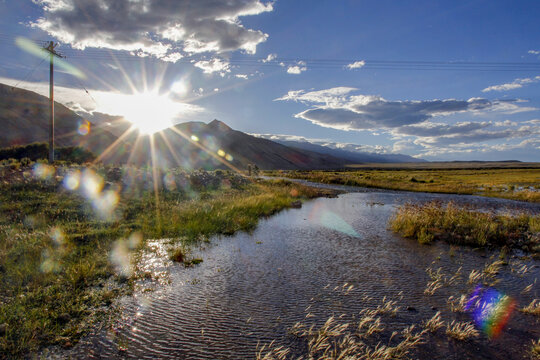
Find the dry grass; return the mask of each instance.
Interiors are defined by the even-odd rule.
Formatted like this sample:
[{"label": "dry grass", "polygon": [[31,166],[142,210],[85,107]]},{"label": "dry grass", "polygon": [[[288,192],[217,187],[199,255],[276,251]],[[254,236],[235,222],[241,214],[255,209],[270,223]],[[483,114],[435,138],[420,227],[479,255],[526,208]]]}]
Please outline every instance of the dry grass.
[{"label": "dry grass", "polygon": [[256,360],[282,360],[286,359],[288,354],[290,353],[290,349],[283,346],[277,346],[273,340],[270,344],[264,345],[259,349],[259,344],[257,347],[256,356]]},{"label": "dry grass", "polygon": [[467,297],[465,295],[461,295],[459,298],[453,297],[455,296],[451,296],[447,299],[447,303],[449,306],[451,311],[461,313],[465,312],[465,306],[467,301]]},{"label": "dry grass", "polygon": [[539,316],[540,316],[540,300],[538,299],[534,299],[528,305],[524,307],[519,309],[521,312],[532,315]]},{"label": "dry grass", "polygon": [[[386,170],[378,169],[355,171],[312,171],[266,172],[272,176],[283,176],[323,183],[386,189],[412,191],[443,193],[468,194],[474,194],[534,202],[540,202],[540,191],[538,191],[538,179],[540,175],[540,169],[482,169],[454,170],[442,168],[438,169],[416,170],[403,168],[398,170],[392,169]],[[536,190],[529,190],[530,186]]]},{"label": "dry grass", "polygon": [[532,359],[540,359],[540,339],[536,340],[538,341],[532,341],[531,349],[530,350],[530,354]]},{"label": "dry grass", "polygon": [[[455,204],[451,202],[445,205],[435,201],[422,204],[406,204],[398,208],[389,223],[391,229],[405,237],[414,239],[423,244],[430,243],[436,240],[443,240],[451,244],[479,247],[490,247],[497,246],[518,247],[536,253],[540,251],[540,238],[535,224],[540,221],[540,215],[519,214],[515,215],[499,215],[494,213],[475,211]],[[495,267],[486,271],[496,271]]]},{"label": "dry grass", "polygon": [[423,323],[423,327],[429,331],[430,332],[435,332],[440,328],[444,326],[444,324],[442,320],[441,319],[441,314],[439,310],[432,318],[427,321]]},{"label": "dry grass", "polygon": [[478,337],[479,333],[475,328],[473,324],[469,322],[458,322],[454,320],[451,323],[447,324],[446,330],[446,334],[450,337],[461,341]]}]

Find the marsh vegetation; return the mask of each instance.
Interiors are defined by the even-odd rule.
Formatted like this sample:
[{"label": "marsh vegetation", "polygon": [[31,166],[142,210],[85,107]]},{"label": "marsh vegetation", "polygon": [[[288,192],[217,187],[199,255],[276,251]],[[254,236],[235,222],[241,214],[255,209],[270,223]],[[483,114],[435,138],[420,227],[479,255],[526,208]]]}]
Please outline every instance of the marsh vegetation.
[{"label": "marsh vegetation", "polygon": [[[239,230],[248,231],[253,230],[261,216],[267,216],[290,206],[294,201],[331,194],[285,181],[252,181],[243,176],[223,171],[210,172],[202,171],[187,173],[180,170],[172,170],[155,178],[152,169],[144,168],[64,165],[50,166],[45,163],[23,164],[0,166],[0,353],[10,357],[17,357],[45,345],[58,344],[69,347],[87,331],[95,321],[102,319],[114,299],[120,295],[130,291],[134,280],[147,274],[139,274],[132,265],[147,239],[168,237],[176,241],[178,247],[201,241],[215,234],[232,234]],[[195,258],[189,260],[189,265],[196,265],[203,260]]]},{"label": "marsh vegetation", "polygon": [[540,215],[533,215],[525,213],[517,214],[498,214],[494,212],[481,211],[457,205],[451,202],[446,204],[439,202],[430,202],[421,204],[406,204],[399,207],[390,221],[390,228],[405,237],[415,239],[424,244],[430,243],[437,240],[442,240],[455,245],[466,245],[476,247],[497,247],[518,248],[532,253],[536,256],[540,256]]},{"label": "marsh vegetation", "polygon": [[433,169],[412,169],[408,168],[392,169],[383,169],[385,168],[341,171],[276,171],[266,172],[267,175],[293,178],[328,184],[334,184],[373,188],[421,192],[478,195],[533,202],[540,202],[540,168],[520,168],[510,169],[506,168],[490,169],[452,169],[441,167]]}]

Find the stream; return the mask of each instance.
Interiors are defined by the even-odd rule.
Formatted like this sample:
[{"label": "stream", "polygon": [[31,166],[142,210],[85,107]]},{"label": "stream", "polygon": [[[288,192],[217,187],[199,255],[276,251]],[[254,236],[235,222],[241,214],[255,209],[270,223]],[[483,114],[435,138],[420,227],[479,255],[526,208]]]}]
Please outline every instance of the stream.
[{"label": "stream", "polygon": [[[189,268],[164,260],[164,239],[150,242],[151,251],[142,258],[156,270],[167,272],[168,283],[158,286],[152,291],[138,290],[134,295],[120,299],[121,316],[110,326],[85,337],[74,348],[62,353],[62,357],[84,358],[175,359],[254,359],[258,347],[271,342],[290,348],[290,359],[306,354],[306,341],[290,333],[290,328],[299,321],[320,326],[331,316],[339,317],[339,321],[355,323],[362,309],[374,309],[385,299],[395,300],[400,308],[394,316],[384,315],[380,318],[385,328],[370,344],[389,343],[393,329],[399,331],[411,324],[418,326],[439,311],[445,324],[452,320],[471,321],[470,314],[452,312],[447,302],[449,297],[469,294],[474,285],[467,284],[468,275],[474,269],[480,269],[498,259],[499,250],[477,250],[465,247],[452,247],[446,244],[421,245],[414,241],[402,238],[388,230],[388,221],[400,203],[438,200],[505,212],[527,211],[540,214],[540,205],[492,198],[365,189],[315,184],[348,191],[336,198],[319,198],[305,202],[301,209],[288,209],[261,221],[251,234],[241,232],[229,237],[216,237],[194,249],[194,255],[203,259],[202,263]],[[447,338],[443,328],[427,337],[428,341],[414,350],[410,357],[424,359],[523,359],[540,334],[539,318],[515,310],[499,337],[490,340],[484,333],[474,340],[459,341]],[[497,276],[496,290],[513,298],[519,308],[539,297],[540,287],[536,284],[524,291],[527,286],[534,283],[540,274],[540,261],[531,259],[518,251],[513,251]],[[429,278],[425,268],[439,269],[450,277],[461,268],[461,281],[438,289],[432,296],[423,294]]]}]

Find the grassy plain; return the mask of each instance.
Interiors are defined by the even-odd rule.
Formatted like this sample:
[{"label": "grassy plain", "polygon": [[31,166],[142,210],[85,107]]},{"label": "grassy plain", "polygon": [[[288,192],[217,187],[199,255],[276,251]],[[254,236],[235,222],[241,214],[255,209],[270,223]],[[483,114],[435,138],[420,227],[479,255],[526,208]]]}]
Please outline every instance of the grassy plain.
[{"label": "grassy plain", "polygon": [[[289,207],[294,201],[330,194],[283,180],[254,182],[237,175],[224,172],[189,174],[184,173],[168,174],[167,188],[160,185],[157,198],[151,188],[139,187],[132,181],[121,180],[118,175],[130,173],[121,169],[97,169],[85,178],[83,168],[68,169],[61,175],[59,169],[40,167],[5,167],[1,169],[0,186],[0,358],[21,357],[46,345],[55,344],[70,346],[102,315],[106,314],[113,299],[123,293],[129,292],[134,281],[140,274],[125,272],[122,265],[131,262],[144,246],[145,239],[160,238],[180,238],[184,245],[217,234],[232,234],[239,230],[249,231],[255,227],[259,218]],[[70,171],[80,175],[80,185],[76,190],[74,181],[65,182]],[[105,206],[107,212],[96,213]],[[143,175],[152,172],[146,169]]]},{"label": "grassy plain", "polygon": [[477,195],[503,198],[533,202],[540,202],[540,168],[485,168],[455,169],[441,166],[437,168],[415,169],[404,166],[400,168],[368,168],[360,170],[336,171],[271,171],[264,174],[271,176],[279,176],[330,184],[335,184],[374,188],[422,192],[462,194]]}]

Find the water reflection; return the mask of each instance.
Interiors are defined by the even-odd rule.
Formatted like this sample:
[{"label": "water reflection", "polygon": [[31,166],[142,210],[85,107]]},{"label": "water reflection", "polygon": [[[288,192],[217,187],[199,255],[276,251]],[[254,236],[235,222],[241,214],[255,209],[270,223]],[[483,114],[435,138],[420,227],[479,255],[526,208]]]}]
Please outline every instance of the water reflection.
[{"label": "water reflection", "polygon": [[[374,335],[374,339],[390,346],[400,337],[417,334],[420,325],[439,315],[444,327],[424,335],[429,341],[412,352],[414,358],[432,359],[475,358],[522,358],[530,343],[540,337],[540,331],[531,316],[515,311],[495,342],[483,335],[472,341],[461,342],[449,339],[444,330],[452,321],[467,322],[470,318],[464,307],[476,283],[469,284],[468,280],[473,270],[483,271],[498,258],[498,251],[479,251],[469,248],[453,248],[441,243],[426,247],[396,236],[387,229],[387,222],[396,205],[409,201],[444,199],[458,201],[463,198],[453,196],[390,192],[345,193],[336,199],[318,199],[305,203],[303,207],[282,212],[262,222],[252,234],[241,233],[232,237],[213,240],[214,246],[199,251],[205,262],[193,268],[161,263],[156,268],[169,271],[170,285],[160,287],[154,292],[139,291],[137,296],[122,299],[123,318],[114,325],[114,336],[109,335],[110,329],[83,340],[69,355],[84,358],[146,358],[225,359],[254,358],[258,346],[273,343],[288,348],[291,359],[306,353],[306,342],[290,333],[295,324],[308,322],[318,329],[332,316],[336,325],[355,324],[369,311],[376,312],[384,329]],[[502,266],[490,275],[497,280],[497,291],[513,298],[520,307],[539,296],[537,287],[524,291],[540,274],[538,261],[523,257],[518,251],[509,260],[509,266]],[[476,199],[476,204],[511,208],[517,205],[513,202],[494,199]],[[439,281],[441,285],[429,293],[424,292],[429,281]],[[142,263],[157,261],[161,257],[150,255]],[[539,205],[525,205],[532,211],[540,211]],[[156,241],[156,255],[164,245]],[[414,332],[408,327],[416,323]],[[373,327],[373,321],[364,325]]]}]

